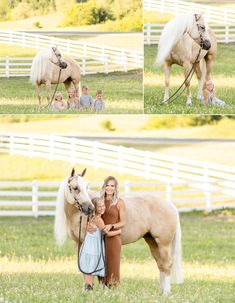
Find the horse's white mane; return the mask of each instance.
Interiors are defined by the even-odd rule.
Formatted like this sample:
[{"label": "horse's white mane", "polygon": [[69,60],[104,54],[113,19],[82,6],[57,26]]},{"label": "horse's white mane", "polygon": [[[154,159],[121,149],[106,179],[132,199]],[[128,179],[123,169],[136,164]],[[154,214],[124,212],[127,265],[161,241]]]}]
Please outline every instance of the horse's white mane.
[{"label": "horse's white mane", "polygon": [[48,67],[51,63],[49,60],[52,50],[52,47],[48,47],[47,49],[42,49],[44,50],[39,51],[33,60],[30,73],[30,81],[34,84],[38,81],[39,83],[45,74]]},{"label": "horse's white mane", "polygon": [[156,62],[157,64],[162,65],[176,43],[180,40],[184,33],[188,31],[192,28],[194,19],[194,15],[192,14],[188,14],[186,15],[178,15],[168,22],[165,26],[161,34],[160,41],[159,39],[158,52]]}]

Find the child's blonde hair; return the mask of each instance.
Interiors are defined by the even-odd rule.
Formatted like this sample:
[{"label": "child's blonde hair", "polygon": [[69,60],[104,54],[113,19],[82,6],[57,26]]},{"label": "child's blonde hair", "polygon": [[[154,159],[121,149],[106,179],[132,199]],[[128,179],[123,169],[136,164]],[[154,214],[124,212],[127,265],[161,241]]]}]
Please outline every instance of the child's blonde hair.
[{"label": "child's blonde hair", "polygon": [[97,204],[100,202],[103,202],[104,204],[104,198],[102,197],[97,197],[92,200],[92,201],[94,205],[96,211]]},{"label": "child's blonde hair", "polygon": [[87,85],[83,85],[82,87],[82,91],[84,89],[88,90],[88,86]]},{"label": "child's blonde hair", "polygon": [[96,95],[101,94],[102,94],[102,90],[97,90],[96,93]]},{"label": "child's blonde hair", "polygon": [[62,100],[63,98],[62,93],[59,91],[57,91],[55,95],[55,99],[57,102],[57,97],[60,96]]}]

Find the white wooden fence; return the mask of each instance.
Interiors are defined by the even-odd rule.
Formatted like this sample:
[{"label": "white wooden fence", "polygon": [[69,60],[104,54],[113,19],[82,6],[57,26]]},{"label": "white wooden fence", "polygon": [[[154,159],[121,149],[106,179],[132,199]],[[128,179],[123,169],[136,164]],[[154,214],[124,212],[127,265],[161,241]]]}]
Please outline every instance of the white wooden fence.
[{"label": "white wooden fence", "polygon": [[212,23],[235,24],[235,10],[231,9],[226,9],[224,8],[198,4],[191,1],[171,0],[144,0],[144,10],[150,10],[159,11],[162,13],[168,13],[176,15],[180,14],[191,13],[200,13],[205,12],[208,22]]},{"label": "white wooden fence", "polygon": [[97,71],[97,72],[122,71],[127,71],[129,70],[143,68],[143,51],[137,51],[121,48],[117,48],[76,41],[69,39],[63,39],[44,35],[25,33],[26,32],[8,31],[4,31],[0,30],[0,44],[17,45],[24,47],[29,47],[37,49],[37,50],[46,48],[53,45],[57,46],[62,54],[71,56],[80,61],[82,65],[83,73],[87,73]]},{"label": "white wooden fence", "polygon": [[[0,77],[16,77],[29,76],[33,58],[27,57],[26,58],[20,57],[0,57]],[[129,64],[128,68],[123,61],[123,65],[117,64],[116,65],[107,58],[103,62],[98,60],[92,59],[83,58],[77,60],[80,65],[81,69],[81,74],[84,75],[102,73],[108,73],[116,71],[127,71],[130,69],[132,69]]]},{"label": "white wooden fence", "polygon": [[[219,182],[210,182],[201,190],[202,186],[201,182],[186,182],[174,183],[132,182],[124,181],[119,184],[121,190],[120,195],[124,199],[131,196],[145,196],[151,194],[165,200],[167,202],[173,202],[180,211],[201,210],[211,210],[226,207],[235,208],[235,183],[232,188],[233,194],[228,195],[224,193],[224,189],[220,186]],[[0,181],[0,216],[54,216],[55,214],[56,198],[59,186],[59,182],[41,182],[36,180],[19,182],[13,181]],[[103,183],[98,182],[96,183],[90,183],[89,189],[99,191]],[[227,187],[228,192],[232,190]]]},{"label": "white wooden fence", "polygon": [[149,180],[154,180],[166,182],[181,182],[189,181],[220,182],[221,186],[227,186],[227,182],[231,182],[235,181],[235,168],[233,167],[205,162],[179,158],[131,148],[102,143],[95,141],[82,140],[72,137],[66,137],[49,135],[29,134],[0,134],[0,153],[6,153],[22,155],[33,157],[40,157],[55,160],[53,159],[67,161],[73,164],[78,163],[84,165],[88,165],[98,169],[99,168],[111,169],[120,173],[126,173],[142,177]]},{"label": "white wooden fence", "polygon": [[[217,39],[217,42],[222,43],[228,43],[235,42],[235,24],[233,25],[212,25],[210,26],[213,31],[214,31]],[[162,31],[165,25],[166,24],[145,24],[144,27],[144,43],[148,45],[157,44],[158,44],[160,37]]]}]

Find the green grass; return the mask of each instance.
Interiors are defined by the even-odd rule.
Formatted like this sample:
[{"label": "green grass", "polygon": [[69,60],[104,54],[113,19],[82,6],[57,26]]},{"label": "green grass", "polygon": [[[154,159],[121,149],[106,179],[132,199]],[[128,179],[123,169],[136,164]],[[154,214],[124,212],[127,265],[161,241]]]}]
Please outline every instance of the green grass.
[{"label": "green grass", "polygon": [[[115,114],[142,113],[143,109],[142,90],[142,75],[140,71],[125,73],[119,72],[108,74],[101,74],[85,76],[82,77],[82,85],[85,84],[89,86],[89,92],[95,99],[95,93],[97,89],[102,89],[104,99],[106,103],[106,109],[101,113],[106,114]],[[34,86],[29,81],[27,77],[1,79],[0,86],[1,93],[0,102],[0,114],[52,114],[50,110],[45,108],[41,110],[38,109],[38,102],[35,96]],[[78,111],[71,111],[61,112],[61,114],[86,114],[89,112],[80,110]],[[64,98],[67,96],[63,84],[59,84],[58,90],[62,91]],[[42,86],[42,90],[44,94],[44,105],[47,105],[45,94],[45,86]],[[54,90],[55,86],[53,86],[52,93]]]},{"label": "green grass", "polygon": [[0,279],[0,297],[2,301],[31,303],[38,302],[113,302],[145,302],[149,303],[156,302],[192,303],[200,302],[205,303],[234,302],[235,280],[234,274],[235,266],[235,235],[233,231],[234,225],[234,211],[224,211],[208,215],[196,212],[181,215],[181,221],[183,237],[183,264],[185,276],[185,282],[180,285],[173,285],[172,294],[167,298],[163,298],[160,293],[157,269],[144,240],[122,247],[121,274],[121,285],[115,290],[102,290],[95,280],[95,292],[87,294],[82,291],[83,287],[82,275],[77,273],[76,252],[69,240],[62,249],[56,248],[53,237],[53,218],[48,217],[36,219],[30,218],[1,218],[0,225],[1,238],[0,265],[1,270]]},{"label": "green grass", "polygon": [[[163,99],[164,89],[164,77],[162,67],[157,66],[154,64],[157,52],[157,46],[145,46],[145,66],[144,89],[145,113],[150,114],[235,114],[235,98],[234,81],[235,83],[234,68],[235,63],[234,50],[235,44],[224,45],[223,43],[218,46],[218,53],[212,69],[212,78],[215,83],[217,92],[217,97],[226,102],[226,106],[223,108],[212,106],[207,106],[202,104],[196,99],[197,95],[197,82],[195,78],[191,83],[193,102],[193,106],[186,106],[186,91],[176,100],[172,103],[167,105],[160,105]],[[171,72],[171,76],[170,95],[180,86],[184,79],[182,66],[173,65]]]}]

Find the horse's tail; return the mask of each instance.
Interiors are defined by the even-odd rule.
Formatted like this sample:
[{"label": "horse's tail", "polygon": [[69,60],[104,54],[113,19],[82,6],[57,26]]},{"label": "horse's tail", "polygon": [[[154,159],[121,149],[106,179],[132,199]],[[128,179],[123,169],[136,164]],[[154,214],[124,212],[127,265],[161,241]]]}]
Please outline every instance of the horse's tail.
[{"label": "horse's tail", "polygon": [[57,193],[56,209],[56,213],[54,225],[54,233],[57,245],[61,246],[65,243],[67,236],[67,225],[66,218],[64,210],[65,197],[64,192],[64,182],[62,182],[59,188],[58,195]]},{"label": "horse's tail", "polygon": [[172,260],[173,262],[171,276],[171,282],[174,283],[178,284],[183,282],[184,278],[183,279],[182,260],[182,256],[181,237],[181,228],[178,210],[176,208],[177,214],[177,221],[176,232],[173,240],[172,247]]}]

